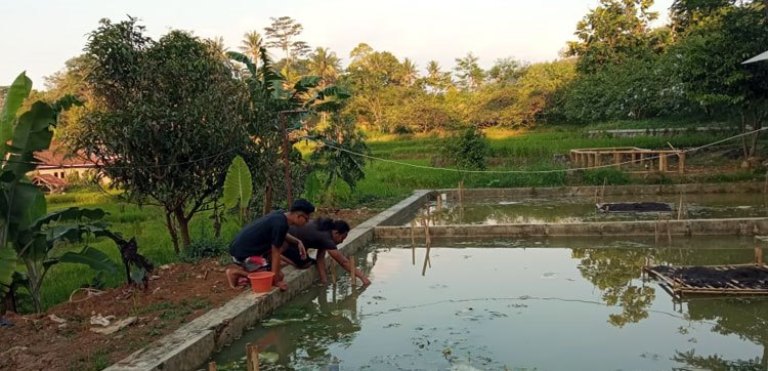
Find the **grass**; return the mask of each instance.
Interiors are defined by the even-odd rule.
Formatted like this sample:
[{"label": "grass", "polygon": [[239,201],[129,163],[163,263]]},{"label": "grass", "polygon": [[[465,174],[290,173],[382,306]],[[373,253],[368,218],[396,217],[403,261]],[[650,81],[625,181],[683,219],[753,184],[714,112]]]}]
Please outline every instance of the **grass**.
[{"label": "grass", "polygon": [[[155,206],[139,206],[123,202],[117,198],[119,193],[87,189],[67,193],[47,196],[49,212],[73,206],[92,208],[100,208],[109,213],[105,219],[110,224],[110,228],[128,238],[136,237],[140,253],[148,258],[156,267],[179,260],[173,249],[170,237],[165,226],[165,217],[162,210]],[[47,308],[68,299],[72,291],[91,282],[96,273],[85,266],[72,264],[57,264],[51,268],[45,280],[42,291],[43,306]],[[106,278],[106,286],[112,287],[124,284],[126,279],[123,272],[119,250],[110,239],[92,240],[88,244],[104,252],[121,267],[120,274]],[[213,235],[212,227],[205,212],[194,217],[190,225],[190,232],[193,240]],[[228,241],[232,238],[239,228],[231,219],[222,228],[222,238]],[[80,250],[81,246],[60,245],[55,248],[54,255],[59,255],[71,250]]]}]

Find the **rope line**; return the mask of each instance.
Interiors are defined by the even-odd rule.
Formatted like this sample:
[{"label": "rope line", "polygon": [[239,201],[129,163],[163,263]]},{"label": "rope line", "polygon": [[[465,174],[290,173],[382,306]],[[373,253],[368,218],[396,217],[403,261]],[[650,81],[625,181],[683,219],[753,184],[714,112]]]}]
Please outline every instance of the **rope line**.
[{"label": "rope line", "polygon": [[[327,143],[322,143],[331,148],[354,155],[366,158],[368,159],[428,170],[435,170],[465,173],[511,174],[539,174],[569,172],[614,167],[635,163],[638,161],[629,161],[589,167],[562,169],[538,170],[465,170],[454,168],[437,167],[415,164],[383,158],[353,151]],[[719,144],[742,137],[755,134],[768,129],[767,127],[736,135],[700,146],[681,151],[684,154],[691,153]],[[675,154],[665,154],[646,158],[646,160],[655,160],[663,157],[678,156]]]}]

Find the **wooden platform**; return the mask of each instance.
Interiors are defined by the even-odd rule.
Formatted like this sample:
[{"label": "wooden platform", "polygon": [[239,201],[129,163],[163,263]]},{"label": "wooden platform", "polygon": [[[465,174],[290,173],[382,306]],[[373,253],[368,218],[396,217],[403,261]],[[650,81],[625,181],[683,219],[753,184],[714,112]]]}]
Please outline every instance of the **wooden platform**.
[{"label": "wooden platform", "polygon": [[768,267],[764,264],[735,264],[733,265],[701,266],[647,266],[642,269],[653,277],[661,281],[661,286],[676,299],[695,296],[768,296]]}]

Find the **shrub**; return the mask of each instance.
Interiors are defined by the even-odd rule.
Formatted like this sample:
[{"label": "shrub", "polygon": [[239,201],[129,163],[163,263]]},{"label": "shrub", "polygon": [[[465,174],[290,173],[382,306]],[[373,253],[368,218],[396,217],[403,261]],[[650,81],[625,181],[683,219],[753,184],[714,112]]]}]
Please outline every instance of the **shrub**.
[{"label": "shrub", "polygon": [[191,263],[195,263],[205,258],[219,257],[228,253],[228,244],[220,238],[203,237],[203,238],[193,241],[188,247],[184,249],[180,256],[181,261]]}]

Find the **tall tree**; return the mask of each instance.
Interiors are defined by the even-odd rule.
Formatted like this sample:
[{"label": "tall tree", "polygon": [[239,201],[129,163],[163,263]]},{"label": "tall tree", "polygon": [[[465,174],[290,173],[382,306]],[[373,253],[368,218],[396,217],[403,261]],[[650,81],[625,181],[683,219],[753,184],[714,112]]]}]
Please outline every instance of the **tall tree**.
[{"label": "tall tree", "polygon": [[289,66],[299,57],[306,55],[309,51],[309,47],[307,43],[295,39],[303,32],[303,26],[288,16],[283,16],[278,18],[271,17],[272,24],[265,28],[265,34],[267,41],[264,45],[269,48],[277,48],[282,50]]},{"label": "tall tree", "polygon": [[650,8],[653,4],[653,0],[600,0],[600,5],[588,13],[577,25],[576,35],[579,41],[569,41],[567,54],[579,57],[578,67],[581,72],[594,72],[609,64],[619,64],[628,58],[638,57],[653,49],[648,43],[649,22],[655,20],[659,15],[655,12],[651,12]]},{"label": "tall tree", "polygon": [[406,86],[411,86],[415,83],[418,78],[418,73],[416,65],[409,58],[405,58],[402,63],[402,68],[403,72],[402,79],[402,83]]},{"label": "tall tree", "polygon": [[184,247],[190,244],[189,223],[195,214],[205,208],[222,185],[228,167],[237,150],[242,149],[248,139],[242,114],[246,99],[242,86],[233,79],[229,67],[206,42],[181,31],[172,31],[156,41],[144,36],[144,28],[136,24],[134,17],[118,23],[102,20],[99,27],[91,33],[85,50],[87,57],[95,62],[87,79],[98,105],[84,117],[82,135],[75,139],[75,145],[101,161],[102,170],[120,187],[124,189],[126,197],[133,202],[157,204],[165,209],[167,227],[176,251],[179,251],[179,237]]},{"label": "tall tree", "polygon": [[478,58],[470,52],[465,57],[456,59],[457,66],[454,68],[458,81],[458,85],[463,89],[469,91],[474,91],[481,87],[485,78],[485,72],[478,66]]},{"label": "tall tree", "polygon": [[434,92],[441,93],[445,92],[452,84],[450,72],[443,72],[438,62],[433,60],[430,60],[427,65],[427,75],[424,79],[424,85],[430,90]]},{"label": "tall tree", "polygon": [[256,31],[252,31],[244,34],[242,43],[239,49],[247,56],[253,61],[258,62],[261,57],[261,50],[264,46],[264,41],[261,35]]},{"label": "tall tree", "polygon": [[312,75],[319,76],[322,80],[321,85],[325,85],[334,84],[339,76],[341,68],[341,62],[336,53],[327,48],[317,47],[309,57],[308,65],[309,73]]},{"label": "tall tree", "polygon": [[511,58],[503,58],[497,60],[488,72],[488,76],[491,82],[497,84],[506,85],[515,83],[522,74],[523,70],[523,64]]}]

